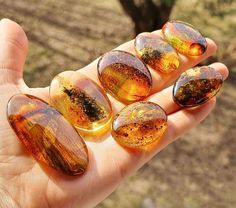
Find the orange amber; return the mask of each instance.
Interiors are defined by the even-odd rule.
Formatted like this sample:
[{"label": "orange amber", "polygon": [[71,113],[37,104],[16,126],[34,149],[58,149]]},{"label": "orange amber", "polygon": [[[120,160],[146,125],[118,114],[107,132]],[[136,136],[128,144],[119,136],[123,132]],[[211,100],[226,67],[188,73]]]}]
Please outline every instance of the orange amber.
[{"label": "orange amber", "polygon": [[105,90],[107,91],[117,99],[125,103],[129,103],[141,100],[145,98],[149,95],[152,85],[152,78],[150,73],[148,69],[143,62],[133,55],[127,52],[115,50],[107,53],[101,57],[98,63],[98,76],[101,83]]},{"label": "orange amber", "polygon": [[201,55],[206,51],[207,45],[206,39],[202,36],[200,32],[196,30],[193,26],[187,23],[179,21],[169,21],[163,26],[162,30],[164,37],[165,40],[170,44],[179,52],[185,55],[193,56],[197,56]]},{"label": "orange amber", "polygon": [[7,114],[9,122],[18,137],[29,152],[33,155],[36,160],[53,168],[65,174],[72,175],[82,174],[85,171],[88,164],[88,153],[86,145],[80,136],[67,120],[57,111],[40,99],[30,95],[19,94],[12,97],[9,101],[7,109]]},{"label": "orange amber", "polygon": [[179,61],[179,57],[174,48],[161,38],[159,36],[149,33],[143,33],[141,34],[140,34],[136,37],[134,45],[135,45],[135,49],[140,59],[142,60],[151,67],[156,70],[160,71],[164,73],[168,73],[178,69],[180,63]]},{"label": "orange amber", "polygon": [[90,79],[78,72],[70,71],[65,71],[56,76],[52,81],[50,87],[50,102],[57,110],[63,114],[65,118],[69,120],[78,130],[85,132],[94,132],[100,130],[105,127],[109,124],[112,117],[112,109],[111,104],[106,94],[103,89]]},{"label": "orange amber", "polygon": [[115,117],[113,121],[112,128],[112,135],[116,141],[120,144],[124,146],[131,147],[137,147],[147,145],[161,138],[165,131],[167,127],[167,117],[165,111],[158,105],[154,103],[150,102],[146,102],[142,101],[143,102],[138,102],[131,104],[120,111]]},{"label": "orange amber", "polygon": [[219,72],[212,68],[207,66],[202,66],[204,67],[197,67],[190,69],[183,73],[181,75],[177,81],[176,82],[173,89],[173,97],[175,102],[179,105],[183,107],[191,107],[199,105],[206,102],[218,93],[222,85],[223,81],[222,75]]}]

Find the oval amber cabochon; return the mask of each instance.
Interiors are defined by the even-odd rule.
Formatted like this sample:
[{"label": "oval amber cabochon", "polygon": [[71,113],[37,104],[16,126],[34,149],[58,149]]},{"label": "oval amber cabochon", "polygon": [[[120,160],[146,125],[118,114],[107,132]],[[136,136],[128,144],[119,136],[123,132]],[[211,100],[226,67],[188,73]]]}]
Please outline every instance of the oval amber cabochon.
[{"label": "oval amber cabochon", "polygon": [[163,35],[165,40],[175,48],[178,52],[188,56],[199,56],[203,54],[206,51],[207,47],[207,42],[205,38],[202,34],[191,25],[181,21],[173,20],[168,22],[162,27],[162,29]]},{"label": "oval amber cabochon", "polygon": [[179,57],[175,49],[168,43],[159,36],[151,33],[140,33],[135,39],[135,49],[139,58],[145,63],[155,70],[165,73],[169,73],[173,71],[178,69],[180,64]]},{"label": "oval amber cabochon", "polygon": [[118,100],[124,103],[130,103],[138,101],[146,98],[149,94],[152,87],[152,78],[150,72],[144,63],[135,56],[127,52],[116,50],[107,53],[102,56],[99,61],[97,66],[98,70],[98,76],[101,83],[105,90],[108,92]]},{"label": "oval amber cabochon", "polygon": [[164,110],[158,105],[154,103],[145,101],[140,101],[142,102],[137,102],[129,105],[122,109],[115,117],[112,124],[112,135],[117,142],[122,145],[128,147],[135,147],[144,146],[149,144],[161,138],[165,131],[167,127],[167,116]]},{"label": "oval amber cabochon", "polygon": [[18,137],[26,148],[33,156],[38,161],[43,164],[45,164],[67,175],[77,175],[82,173],[86,170],[88,163],[88,150],[83,140],[72,125],[57,111],[42,100],[34,96],[22,94],[15,95],[8,101],[7,112],[8,121]]},{"label": "oval amber cabochon", "polygon": [[201,67],[196,67],[188,70],[182,73],[178,79],[176,81],[173,88],[173,97],[175,102],[179,105],[183,107],[193,107],[202,104],[206,102],[210,99],[217,94],[221,87],[223,82],[223,78],[221,74],[213,68],[208,66],[205,66]]},{"label": "oval amber cabochon", "polygon": [[78,130],[86,132],[94,132],[100,130],[111,120],[112,116],[112,107],[110,102],[104,90],[88,77],[79,72],[69,71],[65,71],[56,76],[52,81],[50,85],[50,102],[57,110],[63,114],[65,118],[69,120]]}]

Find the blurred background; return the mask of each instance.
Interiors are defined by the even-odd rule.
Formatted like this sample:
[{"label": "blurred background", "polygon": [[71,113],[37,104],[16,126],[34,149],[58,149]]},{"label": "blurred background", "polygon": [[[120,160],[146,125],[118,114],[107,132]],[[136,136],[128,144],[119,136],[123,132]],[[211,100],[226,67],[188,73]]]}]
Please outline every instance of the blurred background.
[{"label": "blurred background", "polygon": [[7,17],[21,24],[29,37],[30,44],[29,55],[27,59],[24,76],[28,85],[32,87],[47,86],[52,78],[60,72],[69,69],[79,69],[92,61],[102,54],[131,39],[138,33],[144,31],[150,31],[160,28],[169,19],[177,19],[189,22],[201,31],[205,36],[210,37],[216,41],[219,47],[216,55],[201,64],[206,64],[216,61],[221,61],[229,67],[230,75],[223,87],[218,99],[217,105],[213,113],[199,126],[160,153],[134,175],[109,197],[96,208],[236,208],[236,88],[236,0],[230,0],[111,0],[107,1],[103,0],[92,1],[88,0],[45,0],[41,1],[35,0],[0,0],[0,18]]}]

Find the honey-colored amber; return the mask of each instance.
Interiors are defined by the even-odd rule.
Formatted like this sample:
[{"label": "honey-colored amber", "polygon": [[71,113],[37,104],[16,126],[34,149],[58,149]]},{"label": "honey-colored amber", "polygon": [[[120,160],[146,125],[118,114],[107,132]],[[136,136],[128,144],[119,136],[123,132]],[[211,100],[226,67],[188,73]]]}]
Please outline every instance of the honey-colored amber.
[{"label": "honey-colored amber", "polygon": [[77,132],[65,118],[60,113],[43,101],[33,96],[21,94],[19,94],[12,97],[9,101],[7,108],[7,114],[9,122],[18,137],[29,152],[33,155],[36,160],[65,174],[72,175],[77,175],[82,173],[85,171],[88,164],[88,152],[85,143]]},{"label": "honey-colored amber", "polygon": [[140,34],[136,37],[134,45],[135,45],[135,49],[140,59],[142,60],[151,67],[156,70],[160,71],[164,73],[168,73],[178,69],[180,63],[179,61],[179,57],[174,48],[169,44],[161,38],[159,36],[149,33],[144,33]]},{"label": "honey-colored amber", "polygon": [[141,101],[131,104],[120,111],[115,117],[113,121],[112,128],[112,135],[117,142],[122,145],[128,147],[137,147],[147,145],[161,138],[165,131],[167,126],[167,117],[165,111],[158,105],[154,103]]},{"label": "honey-colored amber", "polygon": [[57,110],[63,114],[65,118],[69,120],[78,130],[85,132],[94,132],[100,130],[108,124],[112,117],[112,109],[111,104],[108,98],[103,89],[90,79],[78,72],[70,71],[65,71],[56,76],[52,81],[50,87],[50,102]]},{"label": "honey-colored amber", "polygon": [[116,50],[107,53],[101,57],[98,63],[98,76],[101,83],[105,90],[115,97],[117,99],[125,103],[130,103],[141,100],[145,98],[149,95],[152,85],[152,78],[150,73],[148,69],[143,62],[133,55],[127,52]]},{"label": "honey-colored amber", "polygon": [[179,21],[169,21],[163,26],[162,30],[165,40],[170,44],[179,52],[185,55],[193,56],[197,56],[201,55],[206,51],[207,45],[206,39],[202,36],[200,32],[196,30],[193,26],[187,23]]},{"label": "honey-colored amber", "polygon": [[199,105],[206,102],[207,101],[217,94],[220,89],[222,85],[223,80],[222,76],[219,72],[212,68],[207,66],[202,66],[204,67],[197,67],[190,69],[183,73],[181,75],[177,81],[176,82],[173,89],[173,97],[175,102],[179,105],[183,107],[191,107]]}]

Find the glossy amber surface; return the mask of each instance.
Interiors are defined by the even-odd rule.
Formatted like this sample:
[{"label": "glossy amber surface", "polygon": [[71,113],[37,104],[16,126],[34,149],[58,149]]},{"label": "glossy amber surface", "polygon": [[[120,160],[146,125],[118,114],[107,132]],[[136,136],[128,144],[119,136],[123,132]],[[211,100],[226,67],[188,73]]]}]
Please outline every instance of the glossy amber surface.
[{"label": "glossy amber surface", "polygon": [[222,85],[223,81],[222,75],[219,72],[212,68],[207,66],[202,66],[204,67],[197,67],[190,69],[183,73],[181,75],[177,81],[176,82],[173,89],[173,97],[176,103],[183,107],[191,107],[199,105],[203,103],[204,103],[217,94],[220,89]]},{"label": "glossy amber surface", "polygon": [[205,52],[207,48],[207,44],[206,39],[202,36],[200,32],[196,30],[193,26],[187,23],[179,21],[169,21],[163,26],[162,30],[164,37],[165,40],[170,44],[179,52],[185,55],[193,56],[197,56],[201,55]]},{"label": "glossy amber surface", "polygon": [[88,163],[88,153],[86,145],[78,133],[64,117],[60,113],[43,101],[38,98],[29,95],[19,94],[12,97],[9,101],[7,108],[7,114],[9,122],[18,137],[27,149],[34,157],[38,161],[59,171],[65,174],[72,175],[77,175],[82,173],[86,170]]},{"label": "glossy amber surface", "polygon": [[141,101],[142,102],[137,102],[129,105],[119,112],[115,117],[113,121],[112,128],[112,135],[117,142],[122,145],[128,147],[137,147],[147,145],[161,138],[167,127],[167,117],[165,111],[158,105],[154,103]]},{"label": "glossy amber surface", "polygon": [[107,91],[117,99],[125,103],[130,103],[141,100],[145,98],[149,95],[152,85],[152,78],[150,73],[148,69],[143,62],[133,55],[127,52],[115,50],[107,53],[101,57],[98,63],[98,73],[99,79],[103,87]]},{"label": "glossy amber surface", "polygon": [[164,73],[168,73],[178,69],[180,63],[179,61],[179,57],[174,48],[169,44],[161,38],[159,36],[149,33],[143,33],[141,34],[140,34],[136,37],[134,45],[135,45],[135,49],[140,59],[142,60],[151,67],[156,70]]},{"label": "glossy amber surface", "polygon": [[50,103],[70,121],[78,130],[83,131],[92,131],[92,132],[100,130],[111,120],[112,114],[112,109],[111,104],[104,90],[100,87],[97,84],[87,77],[78,72],[70,71],[65,71],[56,76],[52,81],[50,87]]}]

